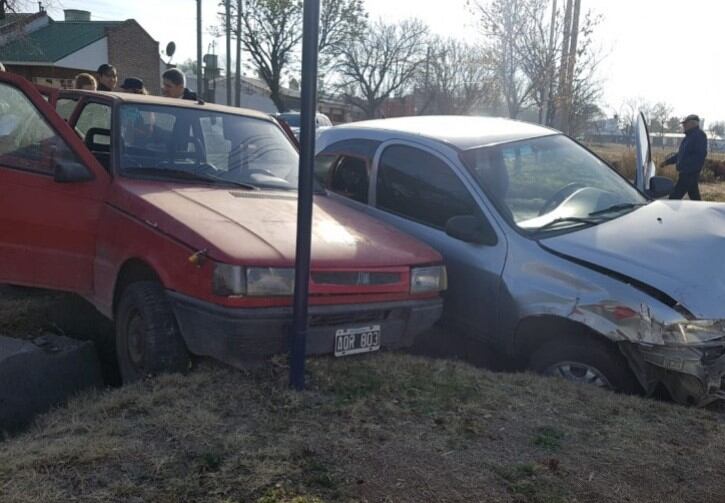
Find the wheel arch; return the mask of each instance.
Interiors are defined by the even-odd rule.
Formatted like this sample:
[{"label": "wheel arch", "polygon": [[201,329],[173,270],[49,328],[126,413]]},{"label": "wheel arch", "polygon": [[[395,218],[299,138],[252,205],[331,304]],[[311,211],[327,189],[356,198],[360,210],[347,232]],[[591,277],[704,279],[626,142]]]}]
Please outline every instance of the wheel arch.
[{"label": "wheel arch", "polygon": [[159,275],[152,266],[142,259],[136,258],[127,259],[123,264],[119,270],[114,287],[112,312],[115,318],[117,307],[120,299],[125,289],[131,284],[141,281],[152,281],[163,284]]},{"label": "wheel arch", "polygon": [[525,363],[528,357],[546,343],[562,338],[593,338],[617,348],[616,342],[586,324],[557,315],[535,315],[524,318],[520,321],[515,331],[513,348],[515,357]]}]

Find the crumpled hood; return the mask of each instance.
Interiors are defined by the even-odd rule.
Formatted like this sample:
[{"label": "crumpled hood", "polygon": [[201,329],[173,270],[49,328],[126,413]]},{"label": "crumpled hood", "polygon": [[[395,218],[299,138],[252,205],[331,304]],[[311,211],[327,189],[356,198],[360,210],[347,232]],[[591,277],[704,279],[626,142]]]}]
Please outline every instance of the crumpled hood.
[{"label": "crumpled hood", "polygon": [[[274,266],[291,266],[294,262],[296,246],[297,200],[296,193],[279,191],[254,191],[224,187],[214,188],[126,179],[120,182],[111,202],[126,212],[195,249],[206,249],[210,257],[221,262]],[[313,213],[312,262],[315,267],[348,269],[401,266],[442,262],[440,255],[433,249],[387,225],[324,196],[316,196]]]},{"label": "crumpled hood", "polygon": [[725,319],[725,204],[683,201],[656,201],[626,215],[593,227],[542,240],[540,245],[551,250],[625,275],[662,291],[677,301],[699,319]]}]

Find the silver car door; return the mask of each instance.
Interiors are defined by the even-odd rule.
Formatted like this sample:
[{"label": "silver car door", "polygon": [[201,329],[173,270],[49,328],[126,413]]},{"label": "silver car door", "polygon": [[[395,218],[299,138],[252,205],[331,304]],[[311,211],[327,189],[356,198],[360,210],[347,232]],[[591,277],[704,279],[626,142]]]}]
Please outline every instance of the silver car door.
[{"label": "silver car door", "polygon": [[[396,140],[382,144],[377,151],[373,164],[370,188],[372,214],[432,246],[443,255],[447,268],[449,281],[448,290],[445,294],[444,318],[463,328],[470,336],[483,340],[495,338],[498,314],[500,280],[506,257],[506,238],[481,203],[481,195],[462,167],[434,150],[416,143]],[[473,244],[453,238],[444,231],[443,219],[461,212],[475,214],[489,221],[495,229],[497,243],[492,245]]]},{"label": "silver car door", "polygon": [[643,113],[640,112],[637,119],[637,123],[635,131],[636,157],[635,186],[641,191],[646,193],[650,188],[650,181],[657,171],[651,155],[651,143],[646,119]]}]

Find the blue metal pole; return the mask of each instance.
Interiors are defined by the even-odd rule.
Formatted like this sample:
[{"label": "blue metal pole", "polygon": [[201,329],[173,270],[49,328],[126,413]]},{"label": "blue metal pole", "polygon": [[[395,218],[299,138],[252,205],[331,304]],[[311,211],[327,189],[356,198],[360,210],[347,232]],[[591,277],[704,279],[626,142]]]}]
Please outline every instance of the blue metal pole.
[{"label": "blue metal pole", "polygon": [[317,105],[317,75],[318,43],[320,0],[304,0],[304,9],[302,61],[300,154],[299,163],[299,184],[295,284],[293,322],[290,349],[290,386],[299,391],[303,390],[305,385],[304,372],[305,368],[306,340],[308,325],[308,301],[310,270],[313,194],[313,171],[315,144],[315,124]]}]

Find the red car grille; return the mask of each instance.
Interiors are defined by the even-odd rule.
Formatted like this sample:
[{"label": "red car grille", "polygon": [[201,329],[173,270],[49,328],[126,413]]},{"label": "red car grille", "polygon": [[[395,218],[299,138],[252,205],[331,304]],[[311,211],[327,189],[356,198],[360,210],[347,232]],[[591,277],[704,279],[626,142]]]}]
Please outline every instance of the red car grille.
[{"label": "red car grille", "polygon": [[320,327],[344,325],[361,324],[386,320],[390,313],[390,310],[376,310],[359,313],[345,313],[337,315],[314,315],[309,317],[309,327]]},{"label": "red car grille", "polygon": [[401,283],[401,274],[396,272],[312,272],[312,279],[315,284],[322,285],[368,286],[379,285],[389,285]]}]

